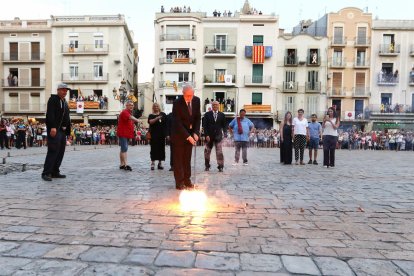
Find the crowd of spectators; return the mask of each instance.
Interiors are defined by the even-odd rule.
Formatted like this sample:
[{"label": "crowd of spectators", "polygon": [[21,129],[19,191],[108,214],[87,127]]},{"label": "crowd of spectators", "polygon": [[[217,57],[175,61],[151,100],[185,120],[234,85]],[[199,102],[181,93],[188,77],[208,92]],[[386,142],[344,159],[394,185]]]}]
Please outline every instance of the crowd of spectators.
[{"label": "crowd of spectators", "polygon": [[99,104],[99,109],[108,109],[108,98],[106,95],[102,96],[98,96],[97,94],[92,94],[86,97],[82,95],[81,94],[77,96],[74,93],[70,99],[71,102],[80,102],[78,101],[85,102],[98,102]]}]

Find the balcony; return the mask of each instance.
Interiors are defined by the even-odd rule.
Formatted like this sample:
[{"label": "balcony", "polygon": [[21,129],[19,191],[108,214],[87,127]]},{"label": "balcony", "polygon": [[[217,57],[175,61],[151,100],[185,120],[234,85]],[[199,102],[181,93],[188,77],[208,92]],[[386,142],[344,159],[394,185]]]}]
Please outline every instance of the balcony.
[{"label": "balcony", "polygon": [[171,88],[176,89],[177,92],[178,90],[178,88],[182,88],[185,85],[190,85],[195,86],[195,84],[196,83],[187,81],[185,82],[178,82],[178,83],[174,81],[167,80],[165,81],[159,81],[159,88]]},{"label": "balcony", "polygon": [[298,66],[298,59],[297,57],[293,57],[285,56],[284,59],[284,66]]},{"label": "balcony", "polygon": [[288,82],[283,82],[283,92],[298,92],[298,82],[290,81]]},{"label": "balcony", "polygon": [[396,56],[400,54],[400,44],[380,44],[379,51],[379,55],[382,56]]},{"label": "balcony", "polygon": [[195,41],[196,39],[196,35],[186,34],[163,34],[161,35],[160,36],[160,41],[169,41],[190,40]]},{"label": "balcony", "polygon": [[342,98],[346,96],[346,88],[341,87],[337,87],[335,88],[330,88],[328,91],[328,97],[338,98]]},{"label": "balcony", "polygon": [[7,79],[2,79],[1,81],[1,85],[3,89],[14,90],[38,89],[44,89],[46,85],[46,80],[44,79],[19,79],[18,77],[18,81],[16,86],[13,82],[12,80],[11,82]]},{"label": "balcony", "polygon": [[345,47],[347,43],[347,38],[345,37],[333,37],[331,42],[331,46],[334,47]]},{"label": "balcony", "polygon": [[357,60],[354,64],[354,68],[357,69],[366,69],[370,68],[370,61],[366,59],[362,60],[357,58]]},{"label": "balcony", "polygon": [[320,93],[321,91],[321,82],[305,82],[305,92],[308,93]]},{"label": "balcony", "polygon": [[330,63],[330,67],[333,68],[345,68],[346,66],[346,59],[344,58],[332,58]]},{"label": "balcony", "polygon": [[[87,111],[97,111],[104,112],[108,110],[107,107],[100,105],[100,102],[96,101],[84,101],[84,109]],[[75,101],[69,101],[68,106],[71,111],[78,109],[77,108],[77,102]]]},{"label": "balcony", "polygon": [[93,73],[80,73],[76,75],[73,75],[69,73],[62,73],[62,81],[68,83],[107,83],[108,81],[108,72],[107,74],[103,74],[103,76],[97,76]]},{"label": "balcony", "polygon": [[396,86],[399,82],[399,75],[395,76],[391,73],[384,73],[380,72],[377,77],[377,85],[380,86]]},{"label": "balcony", "polygon": [[234,86],[236,82],[236,80],[235,82],[236,76],[232,74],[227,74],[225,75],[204,75],[204,86]]},{"label": "balcony", "polygon": [[236,57],[236,46],[234,45],[229,45],[225,47],[217,47],[213,45],[206,45],[204,51],[204,57]]},{"label": "balcony", "polygon": [[2,53],[2,61],[5,63],[44,63],[45,61],[45,53],[43,52],[36,52],[38,53],[32,52],[17,52],[15,53]]},{"label": "balcony", "polygon": [[196,63],[196,59],[190,58],[160,58],[159,60],[160,64],[194,64]]},{"label": "balcony", "polygon": [[28,114],[45,113],[46,111],[46,105],[44,104],[24,104],[26,103],[15,104],[3,103],[2,106],[4,113],[17,113]]},{"label": "balcony", "polygon": [[272,81],[272,77],[270,76],[253,76],[245,75],[244,78],[244,85],[247,86],[264,86],[262,87],[270,86]]},{"label": "balcony", "polygon": [[361,48],[364,47],[370,47],[371,43],[371,39],[368,37],[363,36],[359,37],[359,36],[354,38],[355,42],[354,46],[357,47]]},{"label": "balcony", "polygon": [[388,105],[380,104],[382,105],[376,104],[373,104],[369,105],[369,111],[371,114],[395,114],[414,113],[414,107],[409,105],[398,104],[392,105]]},{"label": "balcony", "polygon": [[98,45],[92,44],[78,44],[77,48],[70,44],[62,44],[61,48],[63,55],[107,55],[109,51],[109,44]]},{"label": "balcony", "polygon": [[307,66],[320,66],[321,62],[321,60],[319,56],[318,55],[314,56],[313,55],[309,55],[307,58],[307,63],[306,61]]},{"label": "balcony", "polygon": [[368,87],[358,86],[353,88],[353,97],[365,98],[369,98],[370,96],[370,88]]}]

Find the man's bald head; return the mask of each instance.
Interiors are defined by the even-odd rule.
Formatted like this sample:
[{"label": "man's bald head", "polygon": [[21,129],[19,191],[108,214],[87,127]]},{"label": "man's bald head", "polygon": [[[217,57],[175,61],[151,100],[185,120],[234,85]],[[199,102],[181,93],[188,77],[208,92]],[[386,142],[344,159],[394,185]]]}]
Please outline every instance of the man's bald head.
[{"label": "man's bald head", "polygon": [[185,85],[182,90],[183,96],[186,102],[191,102],[194,95],[194,88],[190,85]]}]

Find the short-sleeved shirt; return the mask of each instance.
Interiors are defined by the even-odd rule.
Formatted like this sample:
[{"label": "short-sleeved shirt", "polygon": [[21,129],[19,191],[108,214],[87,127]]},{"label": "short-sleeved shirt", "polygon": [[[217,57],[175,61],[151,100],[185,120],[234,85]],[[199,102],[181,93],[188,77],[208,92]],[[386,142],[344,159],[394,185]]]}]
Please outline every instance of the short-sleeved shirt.
[{"label": "short-sleeved shirt", "polygon": [[127,108],[120,113],[118,123],[117,132],[117,136],[130,139],[134,137],[134,125],[132,120],[130,120],[131,113]]},{"label": "short-sleeved shirt", "polygon": [[320,136],[321,131],[322,127],[320,123],[316,122],[309,122],[308,126],[310,135],[310,138],[319,138]]},{"label": "short-sleeved shirt", "polygon": [[297,135],[306,135],[307,133],[306,129],[308,126],[308,122],[306,118],[304,118],[301,120],[300,120],[296,117],[295,117],[292,122],[292,124],[294,127],[294,134]]}]

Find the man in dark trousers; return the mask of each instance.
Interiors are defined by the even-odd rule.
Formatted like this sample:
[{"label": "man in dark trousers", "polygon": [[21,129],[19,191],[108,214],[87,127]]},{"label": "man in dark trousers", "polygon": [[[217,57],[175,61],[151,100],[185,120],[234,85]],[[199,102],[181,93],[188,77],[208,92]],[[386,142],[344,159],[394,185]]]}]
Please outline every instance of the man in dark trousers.
[{"label": "man in dark trousers", "polygon": [[167,116],[167,140],[169,141],[170,151],[170,167],[169,171],[173,171],[173,148],[171,139],[172,121],[172,113],[169,113]]},{"label": "man in dark trousers", "polygon": [[64,155],[66,144],[66,136],[71,134],[71,124],[68,105],[65,99],[68,90],[70,90],[65,82],[58,85],[57,91],[57,95],[51,95],[48,101],[46,117],[47,137],[47,144],[48,148],[42,175],[42,179],[46,181],[52,181],[52,178],[66,178],[66,176],[60,173],[60,168]]},{"label": "man in dark trousers", "polygon": [[223,155],[222,146],[223,132],[225,136],[227,131],[226,125],[226,121],[225,116],[223,112],[218,111],[219,107],[219,102],[215,100],[212,104],[212,110],[205,113],[203,121],[203,126],[206,142],[204,153],[205,163],[205,171],[209,171],[210,167],[210,157],[213,146],[215,146],[216,152],[216,156],[218,167],[219,172],[223,172],[224,164],[224,159]]},{"label": "man in dark trousers", "polygon": [[174,178],[175,176],[176,189],[182,190],[188,188],[193,188],[195,184],[192,184],[190,179],[191,175],[191,161],[192,147],[195,146],[199,138],[200,132],[201,117],[200,106],[200,99],[194,96],[194,91],[193,87],[189,85],[185,85],[182,90],[183,95],[173,102],[171,138],[173,146]]}]

